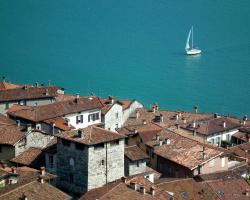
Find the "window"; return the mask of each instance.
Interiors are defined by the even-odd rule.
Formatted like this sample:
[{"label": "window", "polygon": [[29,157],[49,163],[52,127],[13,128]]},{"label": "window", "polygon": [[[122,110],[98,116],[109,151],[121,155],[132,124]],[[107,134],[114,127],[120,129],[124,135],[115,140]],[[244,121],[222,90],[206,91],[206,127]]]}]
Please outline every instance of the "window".
[{"label": "window", "polygon": [[105,161],[103,160],[101,160],[101,165],[104,166],[105,165]]},{"label": "window", "polygon": [[70,146],[70,141],[64,140],[62,140],[62,144],[65,146]]},{"label": "window", "polygon": [[226,141],[229,142],[230,142],[230,134],[227,134],[226,137]]},{"label": "window", "polygon": [[215,141],[216,140],[212,139],[210,140],[213,145],[215,142]]},{"label": "window", "polygon": [[209,167],[214,167],[215,163],[214,164],[214,159],[210,161],[209,162]]},{"label": "window", "polygon": [[88,115],[88,122],[90,122],[94,121],[99,120],[99,112],[95,113],[93,113]]},{"label": "window", "polygon": [[118,113],[119,112],[115,113],[115,117],[117,120],[119,116]]},{"label": "window", "polygon": [[70,166],[74,167],[75,163],[75,162],[73,158],[70,158],[69,161]]},{"label": "window", "polygon": [[54,167],[54,159],[53,155],[49,155],[49,167],[52,168]]},{"label": "window", "polygon": [[79,115],[77,116],[76,117],[76,124],[83,123],[83,115]]},{"label": "window", "polygon": [[5,104],[5,108],[6,110],[9,109],[9,103],[7,101]]},{"label": "window", "polygon": [[0,154],[2,151],[2,146],[0,146]]},{"label": "window", "polygon": [[221,160],[221,167],[225,167],[225,158],[224,156]]},{"label": "window", "polygon": [[120,128],[119,127],[118,123],[116,123],[116,129]]},{"label": "window", "polygon": [[115,141],[111,141],[110,144],[112,146],[119,145],[119,140],[113,140]]},{"label": "window", "polygon": [[94,145],[94,149],[96,150],[97,149],[104,148],[104,143],[100,143],[102,144],[98,144]]}]

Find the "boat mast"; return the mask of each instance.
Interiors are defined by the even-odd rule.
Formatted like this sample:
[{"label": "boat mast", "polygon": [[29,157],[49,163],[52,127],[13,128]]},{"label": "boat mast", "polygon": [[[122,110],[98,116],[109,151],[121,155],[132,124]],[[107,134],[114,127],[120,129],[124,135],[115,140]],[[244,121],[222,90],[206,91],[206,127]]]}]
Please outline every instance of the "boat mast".
[{"label": "boat mast", "polygon": [[192,50],[193,48],[193,25],[192,27]]}]

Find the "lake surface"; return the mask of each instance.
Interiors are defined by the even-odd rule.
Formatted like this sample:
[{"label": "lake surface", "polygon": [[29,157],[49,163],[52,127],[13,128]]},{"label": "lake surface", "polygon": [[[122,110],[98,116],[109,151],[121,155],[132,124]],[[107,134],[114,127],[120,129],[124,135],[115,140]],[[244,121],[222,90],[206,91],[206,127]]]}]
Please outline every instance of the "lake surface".
[{"label": "lake surface", "polygon": [[[150,106],[154,102],[158,102],[160,108],[179,110],[193,110],[193,105],[198,104],[200,111],[242,116],[246,114],[250,117],[250,21],[250,0],[221,0],[174,0],[76,0],[72,1],[64,0],[57,1],[45,0],[11,0],[0,0],[0,76],[5,75],[9,81],[16,82],[33,83],[37,82],[47,84],[49,80],[54,84],[66,87],[66,92],[77,93],[87,95],[92,92],[98,95],[111,95],[121,98],[135,98],[143,102],[146,106]],[[183,53],[188,32],[192,24],[194,28],[194,41],[203,51],[201,55],[196,57],[188,57]]]}]

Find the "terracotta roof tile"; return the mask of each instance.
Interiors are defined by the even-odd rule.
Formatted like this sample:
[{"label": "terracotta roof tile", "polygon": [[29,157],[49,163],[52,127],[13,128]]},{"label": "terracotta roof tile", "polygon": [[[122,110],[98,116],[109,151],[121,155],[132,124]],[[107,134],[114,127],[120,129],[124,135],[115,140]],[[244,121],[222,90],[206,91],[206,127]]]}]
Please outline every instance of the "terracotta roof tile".
[{"label": "terracotta roof tile", "polygon": [[125,156],[131,160],[132,161],[142,160],[150,158],[149,157],[149,156],[137,146],[133,146],[125,148]]},{"label": "terracotta roof tile", "polygon": [[14,125],[12,126],[1,126],[0,129],[0,144],[4,144],[13,145],[20,140],[25,137],[25,134],[23,133],[21,128]]},{"label": "terracotta roof tile", "polygon": [[74,129],[74,127],[72,126],[68,126],[68,122],[63,118],[61,117],[57,117],[55,118],[44,120],[45,123],[49,124],[49,125],[54,123],[56,125],[54,126],[64,131],[68,131],[72,129]]},{"label": "terracotta roof tile", "polygon": [[19,88],[23,86],[21,85],[19,85],[6,82],[0,82],[0,90],[5,90]]},{"label": "terracotta roof tile", "polygon": [[15,125],[16,123],[16,122],[8,117],[7,117],[4,115],[0,114],[0,127],[8,125]]},{"label": "terracotta roof tile", "polygon": [[[195,128],[192,127],[192,124],[184,125],[181,127],[191,131],[195,130],[198,133],[205,135],[210,135],[215,133],[222,132],[227,130],[236,129],[241,127],[241,124],[239,123],[235,123],[234,121],[227,117],[217,117],[219,118],[214,118],[206,120],[201,121],[197,121],[195,124]],[[223,123],[225,123],[225,127],[224,128]]]},{"label": "terracotta roof tile", "polygon": [[73,130],[64,132],[58,135],[58,137],[64,139],[69,140],[75,142],[81,143],[87,145],[92,145],[107,142],[119,139],[125,138],[123,135],[113,132],[94,126],[90,126],[81,130],[83,131],[83,138],[79,138],[78,134],[80,130]]},{"label": "terracotta roof tile", "polygon": [[[140,117],[136,118],[136,113],[133,113],[128,119],[125,123],[125,126],[136,125],[143,124],[143,121],[146,121],[148,123],[153,122],[163,127],[168,127],[172,126],[176,124],[180,124],[192,122],[194,120],[203,120],[213,118],[213,114],[200,113],[196,113],[179,111],[161,110],[157,110],[153,113],[152,110],[148,110],[144,108],[137,109],[137,111],[139,116]],[[163,122],[160,122],[160,115],[164,116],[163,117]],[[178,120],[176,117],[178,114]]]},{"label": "terracotta roof tile", "polygon": [[54,86],[46,87],[26,87],[24,86],[23,88],[19,88],[7,90],[0,90],[0,102],[10,101],[14,101],[27,99],[31,99],[44,98],[53,97],[57,96],[59,88],[60,87],[52,87]]},{"label": "terracotta roof tile", "polygon": [[33,165],[33,166],[37,164],[42,158],[43,160],[42,156],[43,157],[41,149],[33,147],[31,147],[16,157],[11,160],[12,162],[24,165]]},{"label": "terracotta roof tile", "polygon": [[250,191],[250,185],[242,178],[235,178],[233,179],[229,178],[231,179],[226,179],[220,180],[222,179],[217,180],[207,181],[207,183],[217,194],[220,198],[222,200],[249,200],[250,198],[249,196],[246,196],[246,190]]},{"label": "terracotta roof tile", "polygon": [[57,102],[50,104],[38,106],[30,107],[26,109],[21,110],[14,112],[8,112],[8,114],[12,116],[21,118],[36,122],[63,116],[68,114],[80,112],[82,111],[94,109],[101,108],[101,105],[99,101],[92,100],[88,98],[80,98],[74,100]]},{"label": "terracotta roof tile", "polygon": [[[202,163],[205,162],[211,158],[214,157],[221,155],[224,151],[220,148],[204,143],[204,144],[186,137],[184,137],[173,132],[167,131],[163,132],[163,130],[159,136],[159,140],[155,138],[155,139],[146,144],[154,149],[154,153],[162,157],[173,161],[177,163],[190,169],[192,169],[196,167]],[[202,156],[202,153],[204,147],[205,158],[203,160]],[[160,147],[160,140],[162,139],[163,143]]]}]

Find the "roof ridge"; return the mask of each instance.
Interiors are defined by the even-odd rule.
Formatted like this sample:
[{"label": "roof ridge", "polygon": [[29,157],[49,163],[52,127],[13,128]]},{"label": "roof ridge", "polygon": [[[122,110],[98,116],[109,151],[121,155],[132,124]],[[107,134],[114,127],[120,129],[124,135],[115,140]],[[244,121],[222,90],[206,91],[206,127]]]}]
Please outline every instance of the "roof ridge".
[{"label": "roof ridge", "polygon": [[[123,183],[121,182],[115,186],[110,190],[107,191],[109,192],[107,192],[100,197],[99,199],[103,198],[105,196],[112,191],[117,187]],[[106,186],[108,186],[107,183]],[[118,179],[117,181],[119,181]]]}]

